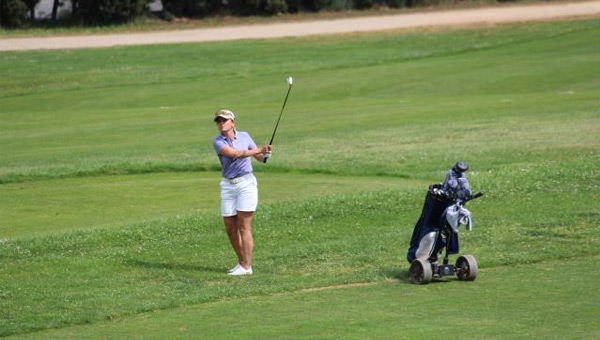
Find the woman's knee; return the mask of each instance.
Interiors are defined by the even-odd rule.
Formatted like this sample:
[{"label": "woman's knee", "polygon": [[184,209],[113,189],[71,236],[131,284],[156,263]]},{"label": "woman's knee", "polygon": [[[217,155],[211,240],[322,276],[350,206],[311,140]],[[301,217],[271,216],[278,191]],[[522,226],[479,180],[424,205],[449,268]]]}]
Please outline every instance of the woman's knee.
[{"label": "woman's knee", "polygon": [[240,231],[246,230],[250,230],[252,221],[253,216],[253,212],[238,212],[238,215],[237,226]]},{"label": "woman's knee", "polygon": [[226,217],[224,218],[224,222],[225,228],[227,232],[237,232],[238,226],[238,221],[236,216],[231,216],[233,217]]}]

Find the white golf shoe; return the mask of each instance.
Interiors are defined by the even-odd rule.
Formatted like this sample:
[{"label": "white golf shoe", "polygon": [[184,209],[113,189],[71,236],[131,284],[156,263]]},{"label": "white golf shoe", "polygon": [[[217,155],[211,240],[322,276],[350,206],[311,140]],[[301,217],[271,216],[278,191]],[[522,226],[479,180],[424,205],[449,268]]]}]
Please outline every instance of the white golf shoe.
[{"label": "white golf shoe", "polygon": [[228,270],[228,273],[231,273],[237,270],[237,269],[241,267],[242,266],[238,263],[237,262],[236,266],[231,269]]},{"label": "white golf shoe", "polygon": [[252,275],[253,273],[252,268],[245,269],[245,268],[240,265],[238,268],[228,274],[228,275],[233,276]]}]

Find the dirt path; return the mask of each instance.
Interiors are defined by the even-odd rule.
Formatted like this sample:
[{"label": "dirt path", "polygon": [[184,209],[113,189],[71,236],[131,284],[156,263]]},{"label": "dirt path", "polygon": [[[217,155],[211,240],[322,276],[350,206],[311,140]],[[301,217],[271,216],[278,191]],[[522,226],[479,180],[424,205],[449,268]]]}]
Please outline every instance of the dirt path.
[{"label": "dirt path", "polygon": [[486,23],[501,23],[546,20],[563,17],[570,17],[600,15],[600,0],[570,3],[526,5],[517,6],[459,10],[449,10],[437,12],[415,13],[393,15],[295,23],[285,23],[186,30],[145,33],[63,37],[35,38],[22,38],[0,39],[0,51],[50,49],[96,48],[116,46],[202,42],[231,40],[276,38],[287,37],[387,30],[430,26],[451,25],[462,25]]}]

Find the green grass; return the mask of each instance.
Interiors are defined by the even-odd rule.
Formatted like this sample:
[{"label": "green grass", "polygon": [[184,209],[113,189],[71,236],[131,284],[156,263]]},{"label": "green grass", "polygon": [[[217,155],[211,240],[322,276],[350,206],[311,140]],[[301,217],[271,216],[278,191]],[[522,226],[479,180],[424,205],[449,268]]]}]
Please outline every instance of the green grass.
[{"label": "green grass", "polygon": [[[231,333],[215,324],[238,318],[245,327],[241,339],[267,334],[276,338],[414,338],[457,331],[469,338],[596,338],[597,294],[589,290],[597,276],[600,170],[600,45],[591,43],[600,34],[600,20],[513,25],[443,32],[363,34],[313,38],[69,51],[0,53],[0,335],[18,338],[189,337],[206,333],[211,338],[231,338]],[[219,107],[229,107],[238,113],[240,130],[250,131],[259,144],[268,140],[286,89],[285,76],[294,75],[295,82],[270,163],[254,165],[260,182],[261,205],[255,220],[255,276],[240,279],[227,277],[223,272],[235,263],[218,214],[217,161],[210,144],[216,133],[210,114]],[[462,252],[475,254],[481,267],[481,278],[469,284],[451,281],[419,288],[406,283],[406,248],[428,184],[442,180],[445,170],[458,159],[471,163],[471,187],[487,191],[486,197],[468,204],[474,216],[474,232],[461,234]],[[242,305],[253,314],[244,319]]]},{"label": "green grass", "polygon": [[[182,307],[169,310],[144,313],[134,317],[20,336],[16,339],[43,339],[47,338],[80,339],[115,338],[140,339],[161,339],[167,335],[180,339],[196,339],[200,337],[224,339],[234,338],[339,339],[341,334],[346,339],[409,339],[430,337],[433,331],[461,338],[512,339],[532,336],[548,339],[578,339],[595,338],[600,335],[600,327],[590,318],[580,318],[582,314],[598,312],[594,301],[583,298],[599,278],[598,258],[576,258],[571,263],[551,261],[538,264],[483,269],[476,283],[466,283],[449,280],[425,286],[409,286],[405,276],[400,278],[400,284],[395,281],[382,281],[370,284],[332,286],[317,290],[303,290],[265,296],[257,296]],[[572,299],[579,294],[582,298]]]},{"label": "green grass", "polygon": [[[558,23],[502,29],[471,30],[450,36],[438,33],[402,35],[359,35],[352,38],[322,38],[154,47],[118,48],[105,50],[9,53],[1,54],[2,70],[2,133],[0,140],[5,150],[0,159],[0,181],[8,182],[91,173],[137,172],[141,170],[203,168],[214,169],[214,159],[209,156],[214,128],[209,122],[212,111],[225,105],[240,113],[240,129],[251,131],[258,142],[268,141],[285,89],[285,75],[292,74],[297,80],[279,140],[279,164],[296,169],[335,172],[372,173],[375,166],[378,173],[413,174],[412,163],[433,170],[446,165],[465,145],[503,143],[501,151],[524,152],[522,142],[535,143],[530,151],[547,146],[556,122],[575,117],[561,133],[573,143],[587,145],[593,142],[596,124],[598,79],[587,76],[597,65],[597,47],[593,44],[579,46],[576,53],[557,54],[555,45],[594,40],[599,20],[581,23]],[[526,132],[540,123],[540,115],[556,121],[547,125],[545,135],[527,136]],[[464,120],[474,120],[474,127],[462,136],[446,129],[448,125],[457,126]],[[356,157],[356,148],[368,148],[370,157]],[[549,58],[557,69],[554,73],[547,66]],[[434,160],[435,164],[422,164],[422,158]],[[572,134],[584,127],[588,134]],[[325,111],[330,124],[323,124]],[[472,148],[488,155],[487,149]],[[521,144],[513,139],[524,136]],[[520,50],[523,58],[514,58]],[[329,152],[333,146],[340,152]]]},{"label": "green grass", "polygon": [[[2,186],[3,194],[0,198],[4,221],[0,227],[0,238],[30,237],[82,229],[117,228],[141,221],[151,221],[176,216],[181,216],[212,211],[220,204],[218,185],[220,174],[215,172],[196,173],[198,172],[168,173],[159,172],[134,176],[128,175],[81,177],[6,184]],[[428,184],[424,182],[411,181],[394,178],[337,176],[317,174],[272,173],[257,175],[261,191],[261,203],[269,203],[289,199],[292,191],[294,198],[387,189],[390,185],[414,188]]]},{"label": "green grass", "polygon": [[[233,260],[217,214],[198,215],[142,224],[119,230],[99,230],[26,240],[4,242],[2,249],[2,274],[12,278],[3,285],[3,328],[9,333],[21,330],[11,319],[29,318],[37,322],[30,330],[61,327],[123,317],[151,311],[248,296],[268,296],[277,293],[357,282],[372,282],[405,277],[405,250],[412,231],[410,223],[418,218],[422,190],[404,190],[306,200],[274,204],[263,208],[254,226],[257,245],[255,261],[256,276],[244,279],[227,277],[223,273]],[[523,220],[502,223],[486,213],[485,207],[496,207],[502,203],[483,201],[470,205],[481,217],[476,219],[476,232],[462,235],[463,251],[477,254],[481,268],[557,259],[570,259],[597,254],[597,246],[600,233],[591,222],[582,220],[575,225],[569,225],[575,212],[568,212],[567,207],[559,208],[562,218],[551,226],[519,225]]]}]

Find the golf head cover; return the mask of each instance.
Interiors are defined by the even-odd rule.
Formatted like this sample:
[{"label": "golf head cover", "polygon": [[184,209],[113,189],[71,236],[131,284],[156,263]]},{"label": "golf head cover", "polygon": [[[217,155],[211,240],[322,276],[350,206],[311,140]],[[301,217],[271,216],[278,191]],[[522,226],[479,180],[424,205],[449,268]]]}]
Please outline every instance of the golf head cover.
[{"label": "golf head cover", "polygon": [[463,173],[467,171],[469,168],[468,164],[464,162],[456,162],[453,168],[454,171],[459,173]]},{"label": "golf head cover", "polygon": [[442,190],[446,192],[449,198],[458,198],[463,200],[471,195],[470,186],[465,173],[468,168],[467,164],[463,162],[457,162],[454,167],[447,171],[444,181],[442,185]]}]

